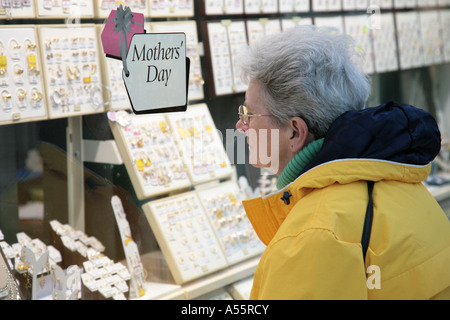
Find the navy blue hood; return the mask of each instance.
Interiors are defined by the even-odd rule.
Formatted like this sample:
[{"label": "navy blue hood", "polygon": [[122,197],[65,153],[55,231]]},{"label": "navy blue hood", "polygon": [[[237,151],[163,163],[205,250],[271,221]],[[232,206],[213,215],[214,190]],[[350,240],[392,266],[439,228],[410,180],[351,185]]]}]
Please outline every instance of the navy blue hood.
[{"label": "navy blue hood", "polygon": [[312,162],[303,169],[302,173],[320,164],[338,159],[361,158],[384,160],[416,165],[425,165],[432,161],[440,151],[441,145],[441,136],[436,122],[431,114],[421,109],[408,105],[395,102],[389,102],[379,106],[356,111],[349,111],[343,114],[334,121],[327,132],[322,147]]}]

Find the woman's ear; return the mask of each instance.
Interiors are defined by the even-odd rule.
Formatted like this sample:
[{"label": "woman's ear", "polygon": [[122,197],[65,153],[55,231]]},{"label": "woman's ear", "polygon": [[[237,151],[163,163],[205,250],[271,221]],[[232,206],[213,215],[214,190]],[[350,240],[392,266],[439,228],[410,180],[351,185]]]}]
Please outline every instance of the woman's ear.
[{"label": "woman's ear", "polygon": [[308,127],[306,123],[301,117],[295,117],[290,120],[289,126],[290,126],[289,130],[291,130],[289,139],[290,145],[290,149],[293,153],[297,153],[313,140],[312,134],[310,134]]}]

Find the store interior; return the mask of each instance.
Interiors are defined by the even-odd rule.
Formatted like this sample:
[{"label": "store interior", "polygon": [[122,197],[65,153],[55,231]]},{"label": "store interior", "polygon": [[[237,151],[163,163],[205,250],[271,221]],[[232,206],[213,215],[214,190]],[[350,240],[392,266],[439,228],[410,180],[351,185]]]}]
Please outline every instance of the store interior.
[{"label": "store interior", "polygon": [[109,14],[119,3],[112,1],[33,0],[20,3],[2,1],[0,8],[0,167],[0,260],[15,278],[20,298],[25,300],[206,299],[248,300],[254,271],[264,248],[245,215],[241,200],[274,192],[276,177],[269,172],[251,166],[242,136],[235,130],[238,106],[243,103],[246,87],[235,73],[235,51],[266,34],[280,32],[297,24],[330,25],[352,36],[365,58],[363,68],[371,77],[372,93],[368,102],[369,107],[393,100],[425,109],[436,118],[442,134],[442,148],[426,184],[450,219],[450,0],[381,0],[375,3],[364,1],[279,0],[195,1],[190,0],[124,1],[123,5],[144,16],[146,33],[186,32],[187,55],[191,60],[187,111],[137,115],[133,113],[121,78],[122,61],[105,56],[100,36]]}]

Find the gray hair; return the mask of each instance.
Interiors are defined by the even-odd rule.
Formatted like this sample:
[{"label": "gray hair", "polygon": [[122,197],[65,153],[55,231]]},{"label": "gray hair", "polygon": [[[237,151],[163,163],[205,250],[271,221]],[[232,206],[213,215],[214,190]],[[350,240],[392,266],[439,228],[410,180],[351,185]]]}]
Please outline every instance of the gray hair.
[{"label": "gray hair", "polygon": [[308,26],[298,26],[283,32],[269,36],[247,48],[238,59],[244,82],[253,78],[262,83],[265,89],[263,93],[267,108],[280,126],[286,125],[292,117],[299,116],[306,122],[311,133],[317,138],[323,137],[331,124],[338,116],[349,110],[359,110],[364,108],[371,91],[370,78],[360,70],[354,58],[359,56],[354,49],[351,38],[332,29],[324,27]]}]

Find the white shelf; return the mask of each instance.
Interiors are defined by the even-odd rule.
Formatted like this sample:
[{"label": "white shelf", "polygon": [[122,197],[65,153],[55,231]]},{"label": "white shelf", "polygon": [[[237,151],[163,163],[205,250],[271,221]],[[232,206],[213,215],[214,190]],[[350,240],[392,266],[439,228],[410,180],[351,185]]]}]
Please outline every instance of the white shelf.
[{"label": "white shelf", "polygon": [[[185,284],[181,286],[168,283],[158,283],[146,282],[146,289],[147,293],[142,297],[138,298],[140,300],[149,300],[153,299],[160,300],[191,300],[210,292],[224,287],[253,275],[261,257],[258,256],[234,265],[230,267],[204,277]],[[142,259],[145,268],[146,266],[145,253],[142,257]]]}]

